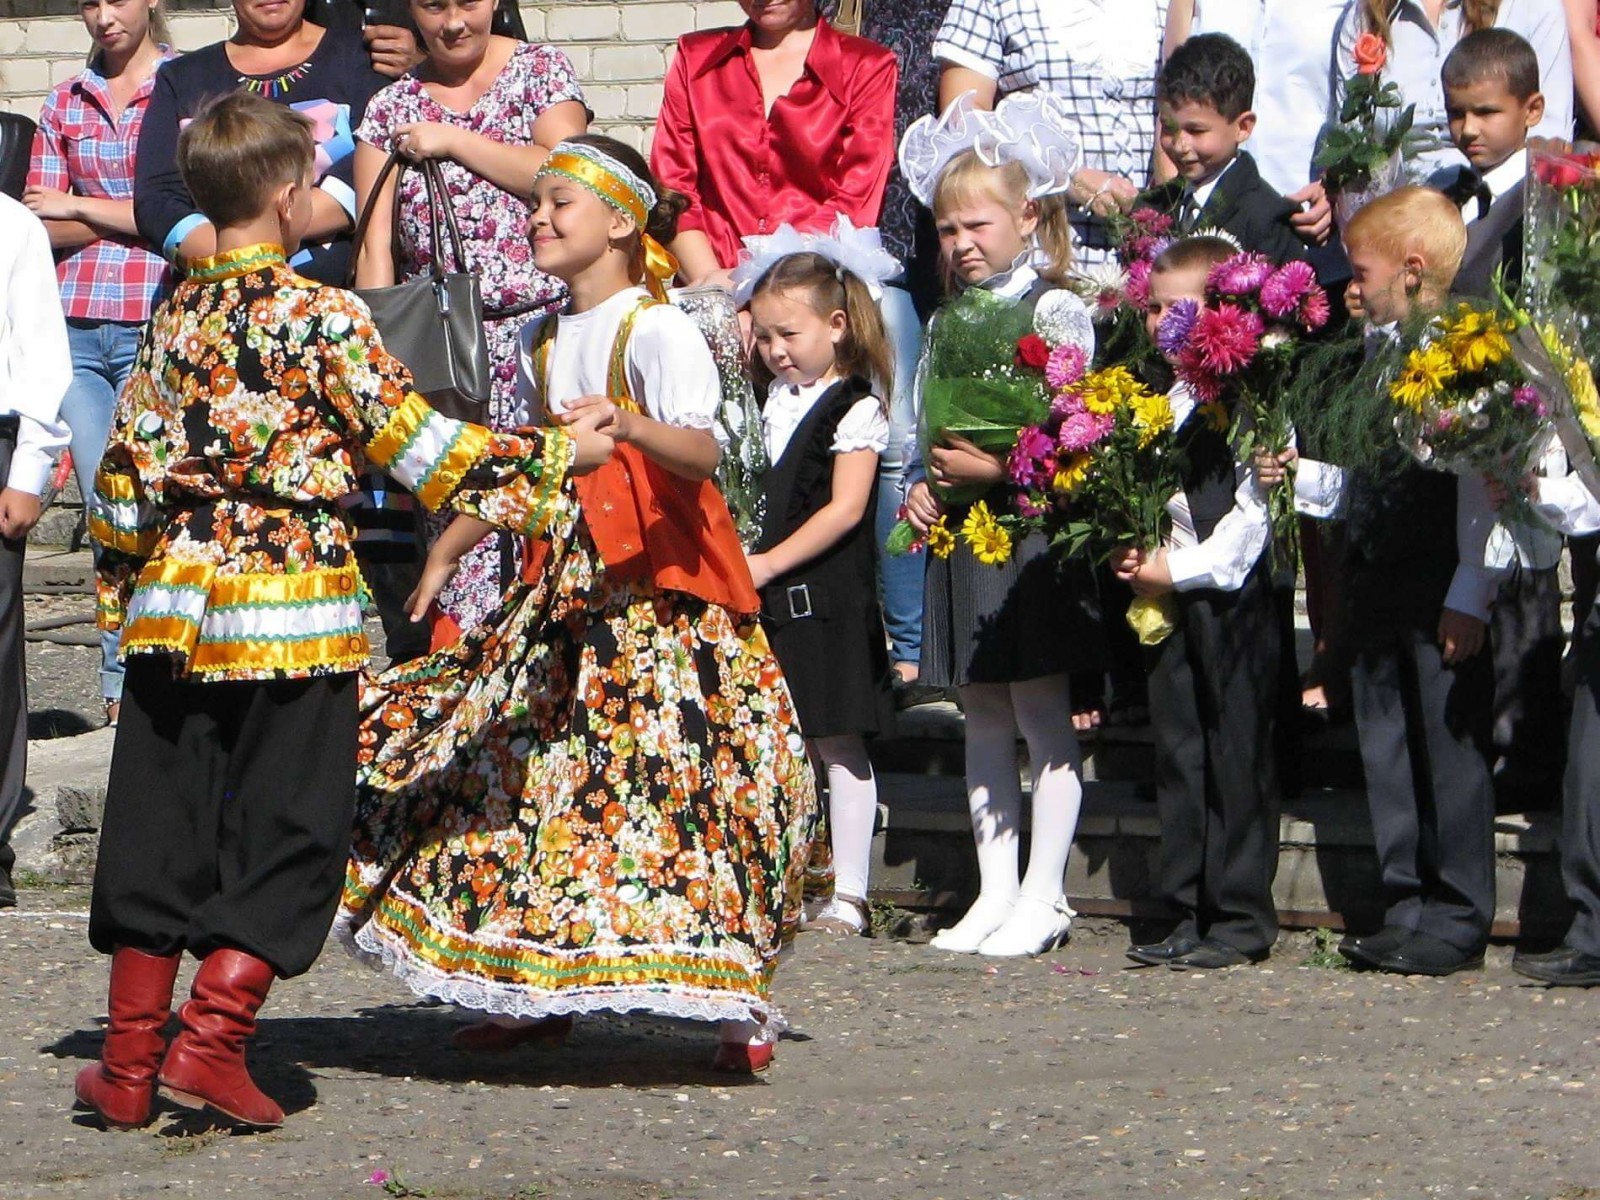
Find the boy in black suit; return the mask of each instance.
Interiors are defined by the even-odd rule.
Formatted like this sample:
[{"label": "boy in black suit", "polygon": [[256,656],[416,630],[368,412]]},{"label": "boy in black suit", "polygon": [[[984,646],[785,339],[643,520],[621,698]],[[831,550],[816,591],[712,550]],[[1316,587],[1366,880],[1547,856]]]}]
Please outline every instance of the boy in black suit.
[{"label": "boy in black suit", "polygon": [[1234,238],[1245,250],[1261,253],[1279,262],[1307,258],[1307,249],[1289,222],[1296,207],[1263,181],[1251,156],[1241,148],[1253,133],[1257,118],[1252,109],[1255,85],[1254,67],[1247,50],[1223,34],[1203,34],[1188,39],[1171,54],[1157,81],[1161,149],[1177,167],[1178,177],[1146,193],[1141,202],[1173,216],[1180,234],[1219,230]]},{"label": "boy in black suit", "polygon": [[[1464,37],[1446,59],[1441,72],[1451,138],[1470,165],[1443,171],[1434,181],[1460,208],[1467,230],[1467,245],[1453,289],[1455,295],[1493,299],[1496,280],[1514,295],[1522,279],[1524,182],[1527,168],[1527,138],[1544,114],[1538,58],[1528,41],[1508,30],[1490,27]],[[1562,538],[1546,529],[1529,526],[1519,529],[1514,545],[1509,537],[1498,540],[1499,566],[1518,566],[1501,585],[1489,627],[1495,677],[1493,749],[1497,807],[1503,812],[1552,807],[1559,793],[1566,748],[1561,688],[1562,632],[1558,572]]]}]

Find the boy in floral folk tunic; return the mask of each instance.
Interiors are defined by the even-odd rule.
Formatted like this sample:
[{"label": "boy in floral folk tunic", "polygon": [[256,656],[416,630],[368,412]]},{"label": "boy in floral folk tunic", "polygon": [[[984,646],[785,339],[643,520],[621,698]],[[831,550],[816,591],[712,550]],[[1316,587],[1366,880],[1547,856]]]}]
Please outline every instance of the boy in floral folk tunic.
[{"label": "boy in floral folk tunic", "polygon": [[[78,1075],[77,1098],[116,1128],[148,1121],[154,1085],[178,1104],[209,1107],[248,1127],[277,1126],[284,1113],[250,1081],[243,1050],[273,979],[306,972],[322,946],[338,897],[352,820],[357,732],[357,673],[368,661],[359,578],[339,501],[367,462],[403,480],[430,508],[444,505],[534,537],[573,499],[564,477],[608,458],[611,439],[582,427],[509,437],[440,416],[411,390],[408,371],[384,350],[365,307],[349,293],[300,278],[285,263],[307,225],[313,146],[309,125],[289,110],[241,91],[219,101],[183,132],[179,160],[190,190],[218,231],[218,255],[191,263],[188,278],[155,314],[120,402],[92,501],[91,533],[101,546],[102,626],[121,630],[127,688],[111,770],[90,922],[91,944],[111,956],[110,1019],[102,1059]],[[170,1050],[161,1038],[183,950],[202,959]]]}]

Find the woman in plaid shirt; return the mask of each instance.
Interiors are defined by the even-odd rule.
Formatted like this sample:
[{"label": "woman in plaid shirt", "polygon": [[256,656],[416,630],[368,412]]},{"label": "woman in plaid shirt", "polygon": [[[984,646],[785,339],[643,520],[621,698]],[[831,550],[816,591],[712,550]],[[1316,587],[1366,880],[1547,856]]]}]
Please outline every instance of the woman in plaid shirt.
[{"label": "woman in plaid shirt", "polygon": [[[57,278],[67,321],[74,379],[61,403],[61,415],[71,431],[70,448],[81,493],[91,495],[94,472],[106,445],[115,399],[131,371],[140,333],[157,300],[173,283],[167,263],[136,233],[132,204],[135,149],[158,67],[173,54],[160,40],[165,30],[157,0],[91,0],[80,9],[95,49],[86,70],[55,88],[43,106],[33,146],[25,204],[43,220],[57,256]],[[108,720],[115,724],[122,688],[122,669],[116,658],[117,636],[102,634],[101,690]]]}]

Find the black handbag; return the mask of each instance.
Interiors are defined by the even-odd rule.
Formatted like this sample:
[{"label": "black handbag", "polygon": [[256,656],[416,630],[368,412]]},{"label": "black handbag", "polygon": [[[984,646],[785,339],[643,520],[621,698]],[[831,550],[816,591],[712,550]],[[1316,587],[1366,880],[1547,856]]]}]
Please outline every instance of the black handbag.
[{"label": "black handbag", "polygon": [[31,150],[36,127],[32,120],[19,114],[6,112],[0,114],[0,191],[20,201],[23,194],[30,163]]},{"label": "black handbag", "polygon": [[[439,166],[433,159],[411,164],[392,152],[380,173],[355,229],[349,280],[353,288],[357,262],[374,207],[395,167],[420,169],[425,183],[433,248],[433,263],[429,274],[388,287],[353,290],[368,306],[386,348],[412,372],[415,390],[443,415],[481,425],[488,422],[491,389],[490,366],[479,283],[466,257],[464,245]],[[444,270],[441,223],[448,232],[455,271]],[[399,190],[397,176],[395,199],[398,220]]]}]

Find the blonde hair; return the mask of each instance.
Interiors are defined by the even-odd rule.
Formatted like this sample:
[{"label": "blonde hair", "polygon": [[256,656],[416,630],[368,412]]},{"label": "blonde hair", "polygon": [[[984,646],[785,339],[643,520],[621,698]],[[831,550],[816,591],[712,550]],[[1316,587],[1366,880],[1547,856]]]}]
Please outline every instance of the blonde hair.
[{"label": "blonde hair", "polygon": [[[941,174],[936,185],[932,206],[935,216],[961,206],[984,201],[998,202],[1019,216],[1027,202],[1029,181],[1025,168],[1015,161],[995,168],[983,163],[974,151],[968,150],[953,158]],[[1041,277],[1058,286],[1065,286],[1071,272],[1073,248],[1070,218],[1064,198],[1058,194],[1033,200],[1038,221],[1034,236],[1047,264],[1037,271]]]},{"label": "blonde hair", "polygon": [[1419,186],[1407,186],[1383,195],[1360,209],[1341,232],[1347,250],[1365,248],[1398,261],[1415,254],[1423,259],[1423,288],[1440,297],[1446,294],[1460,267],[1468,236],[1458,206],[1439,191]]},{"label": "blonde hair", "polygon": [[784,256],[771,265],[754,284],[750,300],[765,294],[779,294],[801,299],[816,315],[826,318],[837,310],[846,313],[846,332],[836,347],[836,363],[841,373],[865,376],[879,391],[879,403],[887,416],[887,399],[893,387],[893,355],[879,309],[864,281],[818,253],[804,252]]},{"label": "blonde hair", "polygon": [[179,168],[190,194],[201,213],[217,228],[238,226],[261,216],[272,202],[272,193],[287,184],[309,182],[313,167],[315,149],[311,122],[295,111],[244,90],[224,95],[207,104],[179,136],[177,156]]},{"label": "blonde hair", "polygon": [[[1392,18],[1398,7],[1397,0],[1364,0],[1359,11],[1366,30],[1380,36],[1387,45],[1392,45]],[[1497,19],[1501,0],[1462,0],[1463,20],[1463,35],[1493,27]]]}]

